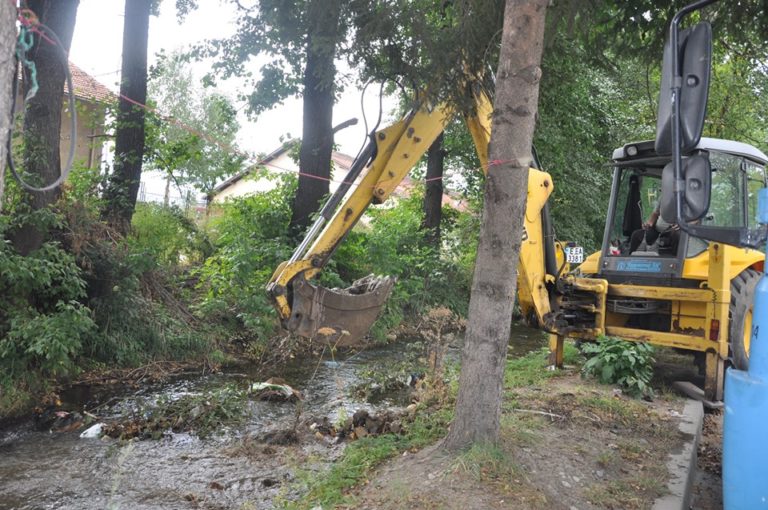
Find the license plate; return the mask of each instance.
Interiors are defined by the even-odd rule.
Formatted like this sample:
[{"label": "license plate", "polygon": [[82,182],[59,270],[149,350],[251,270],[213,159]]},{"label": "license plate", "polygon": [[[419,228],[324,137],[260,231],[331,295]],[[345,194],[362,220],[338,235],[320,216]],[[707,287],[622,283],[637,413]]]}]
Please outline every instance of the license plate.
[{"label": "license plate", "polygon": [[584,258],[584,252],[583,247],[577,246],[566,246],[565,248],[566,262],[573,264],[579,264],[583,262]]}]

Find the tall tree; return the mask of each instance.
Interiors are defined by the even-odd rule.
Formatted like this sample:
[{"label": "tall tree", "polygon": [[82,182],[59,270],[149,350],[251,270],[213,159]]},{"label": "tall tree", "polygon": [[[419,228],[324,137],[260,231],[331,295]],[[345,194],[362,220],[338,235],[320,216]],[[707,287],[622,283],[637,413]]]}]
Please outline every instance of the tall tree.
[{"label": "tall tree", "polygon": [[[30,56],[36,67],[38,88],[37,93],[27,102],[24,120],[24,169],[32,184],[45,185],[53,183],[61,174],[60,148],[63,94],[67,63],[61,53],[68,54],[72,39],[79,0],[28,0],[27,7],[58,36],[61,47],[50,39],[36,36]],[[23,225],[13,236],[13,244],[20,253],[27,254],[41,246],[47,234],[46,229],[30,222]],[[60,188],[43,192],[30,192],[28,202],[33,210],[40,210],[53,203],[60,196]],[[25,97],[32,86],[31,80],[24,80],[22,93]]]},{"label": "tall tree", "polygon": [[547,0],[507,0],[497,74],[489,160],[499,162],[489,168],[485,186],[483,218],[471,293],[466,338],[463,351],[455,418],[444,444],[450,450],[462,449],[473,443],[496,443],[499,435],[504,372],[517,279],[516,274],[521,243],[533,134],[537,109]]},{"label": "tall tree", "polygon": [[306,61],[303,78],[303,119],[302,138],[299,159],[300,174],[298,186],[294,200],[290,224],[293,231],[299,235],[309,225],[312,215],[319,209],[321,200],[329,191],[329,179],[331,175],[331,158],[333,147],[333,132],[332,117],[336,87],[334,82],[336,73],[335,64],[336,47],[340,39],[341,0],[308,0],[306,8],[308,26],[306,42]]},{"label": "tall tree", "polygon": [[149,97],[162,115],[150,114],[148,119],[145,158],[147,168],[164,172],[166,176],[166,204],[170,185],[193,187],[204,194],[209,201],[216,183],[240,170],[244,157],[239,154],[235,140],[239,127],[235,109],[227,97],[196,85],[190,69],[182,55],[177,53],[167,57],[163,56],[150,73]]},{"label": "tall tree", "polygon": [[[17,66],[13,65],[16,36],[16,12],[15,5],[10,2],[1,2],[0,9],[0,131],[5,137],[10,132],[12,101],[16,99],[11,97],[12,80],[16,79],[15,72]],[[4,179],[5,163],[7,156],[7,146],[4,138],[0,138],[0,211],[2,209],[4,190]]]},{"label": "tall tree", "polygon": [[[246,9],[236,0],[231,0],[239,6],[237,33],[233,37],[212,41],[198,49],[198,55],[217,58],[213,68],[224,76],[251,76],[247,65],[253,56],[269,57],[270,61],[260,69],[252,83],[252,92],[243,95],[250,105],[249,113],[257,115],[271,108],[290,96],[301,95],[303,99],[303,126],[299,165],[301,174],[295,199],[291,223],[293,232],[301,231],[317,208],[322,195],[328,194],[333,140],[332,110],[336,93],[339,87],[334,63],[347,31],[347,14],[344,9],[347,3],[342,0],[262,0]],[[188,1],[183,0],[182,5],[190,5]]]},{"label": "tall tree", "polygon": [[440,246],[440,226],[442,215],[443,180],[445,152],[443,148],[443,134],[441,134],[433,143],[428,150],[427,155],[426,187],[423,204],[424,214],[424,218],[422,226],[427,232],[427,239],[429,243],[436,247]]},{"label": "tall tree", "polygon": [[145,104],[147,96],[147,53],[149,21],[153,0],[125,0],[125,11],[123,35],[123,48],[118,122],[116,134],[114,168],[104,195],[106,201],[103,215],[114,228],[123,233],[128,231],[138,195],[145,145],[145,110],[140,106]]}]

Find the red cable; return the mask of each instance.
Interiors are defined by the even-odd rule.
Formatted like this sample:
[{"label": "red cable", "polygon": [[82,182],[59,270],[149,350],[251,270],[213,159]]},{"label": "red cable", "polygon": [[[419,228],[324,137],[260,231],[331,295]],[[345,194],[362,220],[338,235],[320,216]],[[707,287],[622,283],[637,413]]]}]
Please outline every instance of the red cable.
[{"label": "red cable", "polygon": [[[156,109],[133,99],[122,94],[118,93],[118,97],[130,103],[156,115],[163,120],[174,124],[188,132],[201,138],[223,149],[228,152],[250,159],[252,155],[238,149],[229,144],[224,143],[207,134],[189,126],[178,120],[172,117],[166,117]],[[14,0],[9,0],[14,7],[18,12],[18,21],[23,25],[30,28],[31,31],[39,35],[50,44],[56,44],[53,40],[48,37],[41,31],[36,28],[39,19],[33,11],[27,8],[19,9],[16,5]],[[355,186],[360,185],[353,182],[339,181],[320,176],[270,165],[273,168],[279,171],[295,173],[299,176],[341,184],[349,184]],[[486,166],[486,170],[493,166],[499,165],[511,162],[513,160],[491,160]],[[443,180],[444,176],[425,179],[417,182],[427,182]],[[253,165],[258,165],[258,162]]]}]

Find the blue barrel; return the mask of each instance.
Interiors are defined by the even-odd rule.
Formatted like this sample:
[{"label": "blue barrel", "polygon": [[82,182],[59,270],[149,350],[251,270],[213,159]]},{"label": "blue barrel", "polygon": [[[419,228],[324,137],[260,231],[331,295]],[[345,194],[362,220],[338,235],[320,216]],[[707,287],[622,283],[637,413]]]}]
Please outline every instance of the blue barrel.
[{"label": "blue barrel", "polygon": [[[764,275],[756,286],[750,347],[749,368],[747,372],[728,368],[725,380],[725,410],[723,434],[723,501],[725,510],[739,510],[768,509],[768,278]],[[764,189],[759,192],[759,219],[761,223],[768,223],[768,190]]]}]

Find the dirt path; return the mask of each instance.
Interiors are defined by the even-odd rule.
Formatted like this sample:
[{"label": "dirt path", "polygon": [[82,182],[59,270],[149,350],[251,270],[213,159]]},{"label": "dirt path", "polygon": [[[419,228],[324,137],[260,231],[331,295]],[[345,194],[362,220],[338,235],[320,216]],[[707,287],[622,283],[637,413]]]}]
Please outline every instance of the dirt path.
[{"label": "dirt path", "polygon": [[448,455],[436,446],[402,456],[387,463],[354,495],[355,503],[347,508],[396,509],[454,509],[458,510],[489,509],[649,509],[656,498],[666,493],[667,455],[681,446],[685,439],[677,431],[683,400],[668,394],[651,402],[630,399],[606,386],[599,386],[581,380],[575,373],[547,380],[542,386],[527,387],[508,392],[504,406],[501,444],[496,448],[474,449],[460,456]]},{"label": "dirt path", "polygon": [[691,510],[721,510],[723,505],[722,496],[721,462],[722,452],[722,434],[723,416],[721,412],[705,414],[702,437],[698,452],[698,465],[697,476],[694,484],[691,505]]}]

